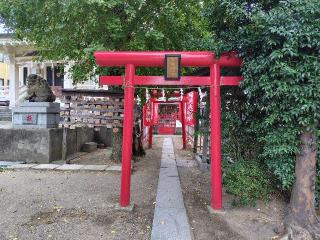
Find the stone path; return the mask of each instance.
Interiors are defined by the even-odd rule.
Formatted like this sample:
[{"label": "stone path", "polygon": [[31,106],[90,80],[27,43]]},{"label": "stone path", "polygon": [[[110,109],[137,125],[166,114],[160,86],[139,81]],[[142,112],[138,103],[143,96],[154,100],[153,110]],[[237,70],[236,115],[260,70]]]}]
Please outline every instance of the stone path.
[{"label": "stone path", "polygon": [[5,167],[3,167],[7,169],[20,170],[46,170],[67,171],[121,171],[121,166],[119,165],[108,166],[106,165],[89,165],[69,164],[16,164],[12,164]]},{"label": "stone path", "polygon": [[184,204],[176,162],[173,147],[172,138],[165,138],[163,144],[161,162],[156,200],[151,239],[154,240],[192,240],[192,233]]}]

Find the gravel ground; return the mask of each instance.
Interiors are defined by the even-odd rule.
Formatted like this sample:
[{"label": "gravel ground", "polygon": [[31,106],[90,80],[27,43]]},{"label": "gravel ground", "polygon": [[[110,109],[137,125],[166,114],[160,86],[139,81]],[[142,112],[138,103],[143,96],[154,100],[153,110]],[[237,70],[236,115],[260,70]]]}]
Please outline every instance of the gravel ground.
[{"label": "gravel ground", "polygon": [[147,150],[146,157],[135,163],[133,171],[131,189],[131,199],[136,204],[133,212],[116,211],[113,206],[118,203],[119,196],[120,174],[109,172],[98,173],[90,172],[61,172],[49,171],[45,172],[33,170],[25,171],[8,171],[0,172],[0,240],[41,240],[48,239],[75,240],[124,239],[150,239],[160,162],[161,155],[162,139],[155,141],[153,150]]}]

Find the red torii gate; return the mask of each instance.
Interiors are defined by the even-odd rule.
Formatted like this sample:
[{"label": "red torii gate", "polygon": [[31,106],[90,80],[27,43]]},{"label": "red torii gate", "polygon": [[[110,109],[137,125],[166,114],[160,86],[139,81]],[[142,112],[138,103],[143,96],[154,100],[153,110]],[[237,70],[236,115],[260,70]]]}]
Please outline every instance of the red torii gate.
[{"label": "red torii gate", "polygon": [[182,127],[182,131],[183,149],[186,149],[187,143],[187,136],[186,127],[191,125],[195,125],[195,120],[196,122],[195,116],[198,100],[198,93],[194,91],[189,92],[183,95],[181,100],[174,100],[160,101],[156,98],[150,98],[149,101],[144,104],[143,109],[143,124],[145,127],[149,127],[148,136],[148,142],[149,148],[152,148],[153,134],[153,129],[154,125],[159,125],[159,105],[178,105],[178,111],[177,113],[178,117],[173,120],[180,120]]},{"label": "red torii gate", "polygon": [[[119,76],[100,76],[100,85],[124,85],[125,90],[124,115],[123,141],[122,150],[122,167],[121,180],[120,207],[127,207],[130,203],[131,160],[132,146],[133,112],[134,104],[134,86],[136,85],[191,86],[199,86],[210,85],[210,108],[211,120],[210,124],[211,130],[211,166],[212,188],[212,200],[211,204],[212,208],[218,210],[222,208],[222,187],[221,164],[221,128],[220,123],[221,119],[220,100],[220,86],[238,86],[243,77],[236,76],[220,76],[220,67],[236,67],[241,66],[242,60],[231,53],[225,54],[216,60],[214,52],[175,52],[171,51],[147,52],[130,52],[126,51],[114,52],[101,51],[95,53],[96,63],[101,66],[125,66],[125,77]],[[139,66],[148,67],[163,67],[165,62],[165,57],[172,54],[181,55],[181,67],[210,67],[210,76],[183,76],[178,80],[165,80],[164,76],[139,76],[135,75],[135,68]]]}]

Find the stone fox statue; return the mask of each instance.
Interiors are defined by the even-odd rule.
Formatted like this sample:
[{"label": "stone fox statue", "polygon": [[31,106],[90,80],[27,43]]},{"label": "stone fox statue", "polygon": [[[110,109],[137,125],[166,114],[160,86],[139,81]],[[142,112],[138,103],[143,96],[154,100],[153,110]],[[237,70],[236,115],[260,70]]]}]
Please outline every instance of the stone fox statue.
[{"label": "stone fox statue", "polygon": [[56,98],[49,86],[46,80],[40,76],[39,76],[35,74],[30,74],[27,78],[27,86],[28,88],[26,100],[28,100],[31,102],[54,102]]}]

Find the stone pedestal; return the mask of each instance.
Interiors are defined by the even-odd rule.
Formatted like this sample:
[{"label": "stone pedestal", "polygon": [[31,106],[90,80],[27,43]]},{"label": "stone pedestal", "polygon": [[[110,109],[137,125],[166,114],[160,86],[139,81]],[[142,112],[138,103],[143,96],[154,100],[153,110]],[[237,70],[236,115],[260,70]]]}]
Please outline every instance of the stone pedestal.
[{"label": "stone pedestal", "polygon": [[12,112],[13,116],[12,117],[12,122],[13,128],[57,128],[59,124],[60,118],[60,103],[42,102],[34,102],[24,101],[20,106],[13,109]]}]

